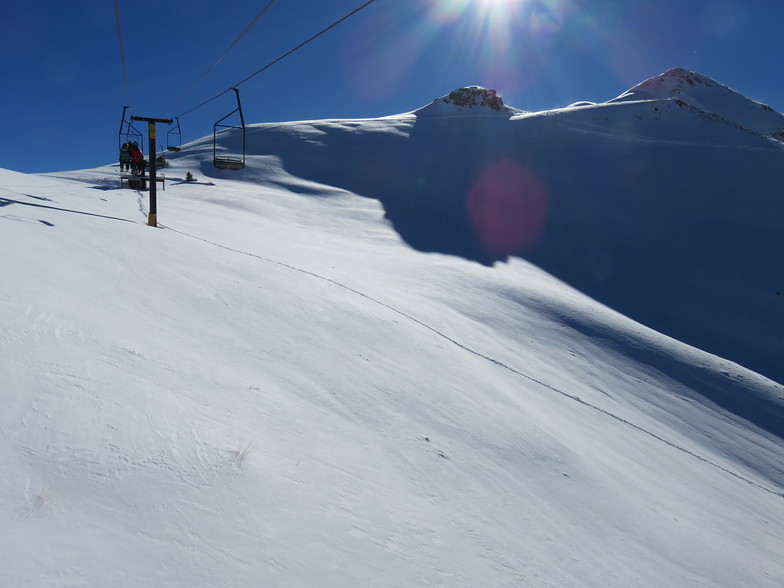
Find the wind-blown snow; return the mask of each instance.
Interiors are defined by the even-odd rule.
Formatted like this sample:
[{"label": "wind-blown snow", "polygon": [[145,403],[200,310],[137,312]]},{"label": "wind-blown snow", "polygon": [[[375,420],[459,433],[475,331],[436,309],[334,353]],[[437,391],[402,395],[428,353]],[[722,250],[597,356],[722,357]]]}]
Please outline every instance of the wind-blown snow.
[{"label": "wind-blown snow", "polygon": [[0,225],[3,250],[0,445],[0,586],[780,586],[784,578],[784,390],[778,361],[784,337],[778,175],[783,156],[779,142],[724,110],[718,118],[686,101],[681,106],[668,95],[539,113],[406,115],[381,119],[255,125],[249,129],[247,168],[239,173],[212,169],[211,136],[171,155],[158,205],[159,229],[146,226],[148,193],[118,188],[116,165],[43,177],[0,170]]}]

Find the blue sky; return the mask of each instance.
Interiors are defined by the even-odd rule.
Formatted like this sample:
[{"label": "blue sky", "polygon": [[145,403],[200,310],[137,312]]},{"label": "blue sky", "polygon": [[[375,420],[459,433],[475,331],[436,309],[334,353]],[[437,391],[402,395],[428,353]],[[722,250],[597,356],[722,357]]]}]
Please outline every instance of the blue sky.
[{"label": "blue sky", "polygon": [[[784,3],[779,0],[662,0],[655,2],[620,0],[377,0],[362,11],[277,64],[239,86],[247,123],[329,118],[375,117],[413,110],[463,85],[478,84],[496,89],[510,106],[528,110],[555,109],[579,100],[606,101],[641,81],[676,66],[697,71],[784,113],[784,76],[780,76]],[[0,73],[2,77],[0,167],[28,173],[97,167],[115,161],[122,106],[128,104],[134,115],[166,118],[180,115],[183,142],[212,134],[213,123],[236,106],[231,92],[189,113],[191,108],[224,91],[364,3],[360,0],[277,0],[210,73],[203,76],[270,0],[166,0],[118,0],[128,77],[127,91],[122,69],[114,6],[111,0],[81,0],[69,3],[50,0],[29,0],[6,6],[0,28]],[[166,127],[159,128],[159,144],[166,142]]]}]

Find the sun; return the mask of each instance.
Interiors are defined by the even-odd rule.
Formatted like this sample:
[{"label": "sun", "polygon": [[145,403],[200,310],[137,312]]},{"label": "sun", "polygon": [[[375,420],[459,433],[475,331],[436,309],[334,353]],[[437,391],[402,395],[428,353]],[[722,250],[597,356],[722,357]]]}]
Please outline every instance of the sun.
[{"label": "sun", "polygon": [[463,15],[471,12],[479,14],[483,16],[492,15],[501,16],[510,13],[531,1],[529,0],[426,0],[426,3],[429,7],[429,11],[434,20],[441,22],[448,22],[457,19]]},{"label": "sun", "polygon": [[519,13],[523,6],[531,2],[528,0],[474,0],[473,3],[480,14],[490,15],[494,15],[501,18]]},{"label": "sun", "polygon": [[522,4],[525,0],[477,0],[479,4],[486,8],[493,8],[510,7],[514,5],[518,5]]}]

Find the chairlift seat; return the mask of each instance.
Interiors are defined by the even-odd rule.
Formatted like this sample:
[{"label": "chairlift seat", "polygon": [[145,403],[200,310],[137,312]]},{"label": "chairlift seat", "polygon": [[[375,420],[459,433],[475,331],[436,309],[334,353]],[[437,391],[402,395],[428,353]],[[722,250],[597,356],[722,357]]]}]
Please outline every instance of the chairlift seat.
[{"label": "chairlift seat", "polygon": [[239,170],[245,168],[245,164],[243,160],[239,158],[229,157],[214,157],[214,166],[219,169],[235,170]]},{"label": "chairlift seat", "polygon": [[181,151],[181,132],[179,122],[179,118],[175,116],[174,120],[176,124],[172,127],[170,122],[170,128],[167,133],[167,150],[175,152]]},{"label": "chairlift seat", "polygon": [[[245,166],[246,129],[239,96],[239,91],[236,87],[231,89],[235,92],[237,103],[237,108],[225,116],[214,124],[213,135],[213,162],[215,167],[219,169],[232,170],[242,170]],[[242,157],[230,156],[221,156],[217,155],[217,138],[219,129],[226,130],[226,129],[241,130],[242,134]],[[240,126],[222,123],[222,122],[236,113],[240,116]]]}]

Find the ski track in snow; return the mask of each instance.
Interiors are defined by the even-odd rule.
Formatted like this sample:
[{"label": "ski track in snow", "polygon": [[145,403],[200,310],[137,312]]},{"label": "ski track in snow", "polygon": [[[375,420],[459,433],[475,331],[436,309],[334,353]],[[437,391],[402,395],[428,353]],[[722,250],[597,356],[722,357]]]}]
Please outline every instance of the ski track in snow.
[{"label": "ski track in snow", "polygon": [[[505,363],[466,345],[420,320],[384,302],[331,278],[276,260],[221,244],[159,223],[159,227],[198,241],[235,253],[280,266],[318,279],[343,289],[383,307],[430,331],[436,335],[461,349],[496,365],[514,374],[537,384],[570,400],[607,416],[654,439],[690,456],[754,487],[780,498],[784,498],[784,491],[774,490],[706,458],[645,428],[585,400],[578,396],[562,390]],[[142,208],[140,194],[140,210],[145,214]]]}]

